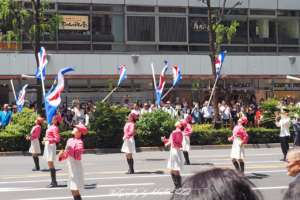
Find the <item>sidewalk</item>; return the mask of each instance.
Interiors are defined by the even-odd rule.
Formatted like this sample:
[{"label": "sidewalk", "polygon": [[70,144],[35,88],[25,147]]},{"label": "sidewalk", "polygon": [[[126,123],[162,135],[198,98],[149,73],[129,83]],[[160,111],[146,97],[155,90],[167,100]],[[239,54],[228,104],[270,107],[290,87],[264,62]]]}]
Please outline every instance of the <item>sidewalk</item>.
[{"label": "sidewalk", "polygon": [[[230,144],[226,144],[228,145],[193,145],[191,146],[191,150],[207,150],[226,149],[231,149],[232,145]],[[84,154],[101,154],[118,153],[122,153],[120,148],[109,148],[103,149],[105,148],[101,149],[85,149]],[[266,148],[280,148],[282,144],[278,143],[267,143],[265,144],[246,144],[244,148],[249,149],[253,148],[255,149]],[[161,146],[162,147],[138,147],[136,148],[136,152],[142,152],[169,151],[169,149],[170,148]],[[31,154],[27,151],[13,151],[11,152],[0,152],[0,157],[11,156],[31,156]],[[290,147],[294,144],[293,143],[289,143]],[[59,150],[57,150],[57,155],[59,152]]]}]

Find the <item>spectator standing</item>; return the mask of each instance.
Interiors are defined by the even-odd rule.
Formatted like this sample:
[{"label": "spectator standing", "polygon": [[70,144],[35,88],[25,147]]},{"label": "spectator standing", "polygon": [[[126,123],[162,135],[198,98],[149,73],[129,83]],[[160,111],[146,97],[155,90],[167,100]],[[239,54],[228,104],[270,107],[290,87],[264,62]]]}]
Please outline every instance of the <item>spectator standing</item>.
[{"label": "spectator standing", "polygon": [[[287,175],[293,177],[294,177],[294,179],[289,185],[289,190],[300,184],[300,147],[295,147],[291,149],[290,149],[287,155],[286,159],[286,163]],[[298,198],[283,198],[286,199],[300,199]],[[285,196],[289,196],[291,195],[287,192]]]},{"label": "spectator standing", "polygon": [[90,118],[90,107],[87,106],[85,111],[86,115],[85,113],[85,118],[84,122],[86,127],[88,126]]},{"label": "spectator standing", "polygon": [[171,98],[169,99],[170,105],[173,109],[175,109],[175,105],[172,100]]},{"label": "spectator standing", "polygon": [[169,101],[167,101],[166,104],[166,109],[165,107],[164,111],[170,114],[172,118],[174,117],[175,113],[175,111],[171,106]]},{"label": "spectator standing", "polygon": [[295,101],[293,100],[291,100],[289,104],[290,106],[290,108],[294,108],[295,106]]},{"label": "spectator standing", "polygon": [[258,106],[257,102],[256,104],[256,98],[254,96],[251,98],[251,102],[250,99],[249,95],[247,95],[247,99],[248,103],[253,105],[254,107],[255,114],[256,113]]},{"label": "spectator standing", "polygon": [[211,123],[212,121],[212,113],[211,115],[212,111],[212,107],[208,105],[208,101],[205,101],[205,102],[204,106],[205,105],[202,109],[202,114],[204,118],[204,122],[207,123]]},{"label": "spectator standing", "polygon": [[12,115],[13,115],[17,113],[18,113],[18,109],[17,105],[14,105],[13,108]]},{"label": "spectator standing", "polygon": [[134,113],[137,117],[136,121],[137,120],[138,120],[141,113],[139,109],[137,104],[134,104],[133,107],[132,111],[131,109],[131,114]]},{"label": "spectator standing", "polygon": [[222,118],[223,123],[227,124],[225,123],[229,124],[230,112],[230,108],[227,106],[225,101],[223,99],[222,104],[220,108],[220,111]]},{"label": "spectator standing", "polygon": [[144,103],[144,107],[141,111],[141,115],[142,115],[149,112],[148,105],[148,103]]},{"label": "spectator standing", "polygon": [[183,98],[181,100],[181,108],[184,108],[184,103],[185,105],[186,100],[187,99]]},{"label": "spectator standing", "polygon": [[300,125],[299,116],[298,114],[294,114],[294,119],[292,121],[294,132],[294,147],[296,146],[300,146]]},{"label": "spectator standing", "polygon": [[75,123],[74,116],[71,111],[71,108],[68,108],[67,114],[65,115],[64,122],[64,127],[74,127],[74,121]]},{"label": "spectator standing", "polygon": [[68,109],[67,104],[66,102],[63,102],[63,106],[62,110],[63,108],[62,112],[66,114],[67,114]]},{"label": "spectator standing", "polygon": [[202,111],[200,107],[199,108],[199,103],[196,103],[194,109],[193,107],[192,114],[193,122],[194,124],[197,123],[201,124],[202,122]]},{"label": "spectator standing", "polygon": [[181,105],[179,104],[177,105],[176,106],[174,114],[174,118],[178,120],[179,120],[183,119],[184,115],[184,114],[181,109]]},{"label": "spectator standing", "polygon": [[[78,125],[79,123],[83,124],[84,122],[84,110],[82,108],[80,102],[79,104],[79,100],[76,101],[77,102],[77,106],[74,108],[76,119],[75,124]],[[72,103],[72,107],[73,105],[75,101],[74,100]]]},{"label": "spectator standing", "polygon": [[239,117],[247,117],[247,115],[244,108],[242,106],[241,109],[239,113]]},{"label": "spectator standing", "polygon": [[[186,113],[184,115],[184,119],[188,118],[186,117],[191,117],[191,109],[189,107],[186,111]],[[191,122],[192,124],[192,119]]]},{"label": "spectator standing", "polygon": [[155,111],[155,107],[154,104],[151,104],[149,109],[149,113],[151,113]]},{"label": "spectator standing", "polygon": [[4,109],[0,114],[0,126],[3,128],[1,129],[5,129],[5,128],[11,121],[12,112],[8,110],[8,104],[5,104],[3,108]]},{"label": "spectator standing", "polygon": [[[125,95],[122,101],[122,105],[124,108],[128,108],[130,110],[132,107],[132,103],[131,99],[129,95]],[[128,97],[128,99],[125,98]],[[128,102],[130,101],[130,103]],[[129,98],[129,101],[128,100]]]},{"label": "spectator standing", "polygon": [[162,107],[158,105],[158,101],[155,101],[155,105],[154,109],[160,110],[161,108]]},{"label": "spectator standing", "polygon": [[247,114],[247,118],[249,122],[250,125],[251,123],[254,124],[255,117],[253,116],[255,116],[255,112],[251,106],[248,108],[248,112],[245,114]]},{"label": "spectator standing", "polygon": [[65,117],[65,113],[63,112],[63,108],[61,107],[59,107],[59,112],[58,113],[63,119]]},{"label": "spectator standing", "polygon": [[[90,106],[90,111],[93,112],[95,112],[96,106],[92,103],[94,102],[90,100],[88,103],[89,108]],[[119,104],[120,104],[120,103],[119,102]]]},{"label": "spectator standing", "polygon": [[142,109],[143,107],[142,103],[139,99],[137,102],[137,104],[139,109]]},{"label": "spectator standing", "polygon": [[237,124],[238,118],[238,113],[237,104],[233,104],[233,107],[232,107],[230,112],[233,119],[233,121],[236,125]]},{"label": "spectator standing", "polygon": [[185,101],[184,106],[182,109],[182,111],[185,115],[187,111],[187,110],[189,107],[188,103],[186,102]]}]

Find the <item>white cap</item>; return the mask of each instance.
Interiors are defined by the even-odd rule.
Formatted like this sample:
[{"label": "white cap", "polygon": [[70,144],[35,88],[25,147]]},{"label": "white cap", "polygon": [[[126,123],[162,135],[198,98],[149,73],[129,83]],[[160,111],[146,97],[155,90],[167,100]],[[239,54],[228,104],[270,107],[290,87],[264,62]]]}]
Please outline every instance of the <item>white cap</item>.
[{"label": "white cap", "polygon": [[293,114],[295,115],[293,116],[298,118],[300,116],[297,114]]},{"label": "white cap", "polygon": [[74,112],[74,109],[71,109],[72,112]]},{"label": "white cap", "polygon": [[69,108],[67,109],[71,111],[71,108]]},{"label": "white cap", "polygon": [[170,101],[165,102],[168,104],[170,104]]}]

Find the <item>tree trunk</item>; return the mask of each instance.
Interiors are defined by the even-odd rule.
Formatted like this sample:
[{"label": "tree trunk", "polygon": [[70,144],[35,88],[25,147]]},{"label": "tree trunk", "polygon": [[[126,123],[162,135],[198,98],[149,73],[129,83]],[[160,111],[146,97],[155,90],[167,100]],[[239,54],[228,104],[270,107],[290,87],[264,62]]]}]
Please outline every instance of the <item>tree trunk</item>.
[{"label": "tree trunk", "polygon": [[[214,38],[214,34],[215,36],[212,26],[212,11],[210,5],[211,1],[209,0],[207,2],[208,11],[208,15],[209,33],[210,51],[211,51],[210,53],[211,63],[213,75],[213,84],[214,84],[216,80],[216,76],[215,59],[215,55]],[[218,91],[216,88],[213,94],[213,103],[214,103],[213,107],[214,113],[214,117],[215,121],[218,121],[219,119],[218,102]]]},{"label": "tree trunk", "polygon": [[[40,50],[40,21],[39,10],[41,5],[40,4],[40,0],[37,0],[35,6],[35,11],[36,11],[34,15],[35,27],[35,49],[34,49],[37,65],[37,69],[39,66],[39,59],[38,54]],[[37,79],[37,97],[38,115],[39,113],[42,117],[42,109],[43,95],[42,88],[41,79]]]}]

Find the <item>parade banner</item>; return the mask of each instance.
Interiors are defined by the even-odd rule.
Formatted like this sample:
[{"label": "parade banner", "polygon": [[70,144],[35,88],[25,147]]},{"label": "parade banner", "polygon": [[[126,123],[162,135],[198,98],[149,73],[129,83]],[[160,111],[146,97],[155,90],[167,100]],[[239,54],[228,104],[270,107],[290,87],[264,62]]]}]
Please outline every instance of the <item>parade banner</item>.
[{"label": "parade banner", "polygon": [[85,16],[71,15],[62,15],[63,21],[61,25],[60,23],[59,30],[89,30],[89,16]]},{"label": "parade banner", "polygon": [[24,102],[26,94],[26,89],[28,85],[29,87],[29,84],[27,84],[19,91],[18,96],[18,100],[17,98],[16,102],[18,109],[19,114],[21,112],[24,105]]},{"label": "parade banner", "polygon": [[46,51],[45,47],[41,47],[39,54],[38,52],[39,62],[39,66],[36,73],[35,78],[40,79],[42,78],[42,75],[44,79],[45,77],[45,70],[47,66],[48,62],[48,60],[46,58]]},{"label": "parade banner", "polygon": [[159,106],[161,101],[162,97],[161,99],[163,91],[163,90],[165,83],[164,77],[166,72],[167,72],[168,64],[168,63],[165,59],[164,63],[165,61],[165,66],[162,71],[160,75],[160,80],[158,85],[156,89],[156,95],[158,103]]}]

